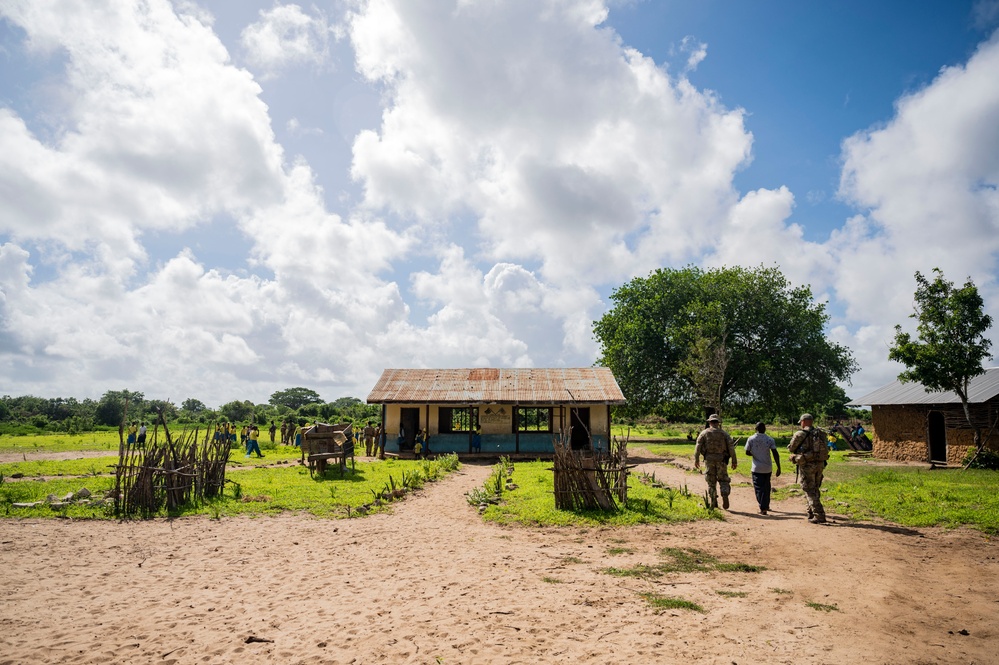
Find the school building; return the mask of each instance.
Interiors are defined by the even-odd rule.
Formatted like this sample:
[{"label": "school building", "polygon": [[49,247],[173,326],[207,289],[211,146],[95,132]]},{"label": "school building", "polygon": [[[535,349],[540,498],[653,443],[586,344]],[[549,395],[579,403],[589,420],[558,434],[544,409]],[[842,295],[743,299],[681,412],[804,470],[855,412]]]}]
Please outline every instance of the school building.
[{"label": "school building", "polygon": [[367,398],[368,404],[380,404],[386,452],[404,453],[412,450],[417,430],[429,433],[429,447],[433,454],[452,452],[466,455],[471,453],[473,434],[480,427],[482,455],[527,454],[550,455],[554,452],[553,438],[563,432],[570,435],[573,448],[584,449],[592,445],[597,450],[607,451],[610,438],[611,406],[626,403],[611,370],[601,367],[584,368],[532,369],[467,368],[463,369],[386,369]]}]

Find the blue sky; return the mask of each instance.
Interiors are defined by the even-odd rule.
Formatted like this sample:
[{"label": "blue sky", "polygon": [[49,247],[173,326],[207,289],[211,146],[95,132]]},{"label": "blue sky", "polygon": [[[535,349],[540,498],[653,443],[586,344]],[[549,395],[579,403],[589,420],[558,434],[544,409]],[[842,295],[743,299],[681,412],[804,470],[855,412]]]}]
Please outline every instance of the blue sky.
[{"label": "blue sky", "polygon": [[512,0],[502,3],[413,0],[330,0],[313,4],[219,0],[13,1],[0,6],[0,367],[5,393],[87,397],[123,387],[178,402],[192,396],[214,405],[236,398],[264,401],[272,391],[297,384],[315,388],[326,398],[366,394],[383,367],[589,366],[599,353],[590,330],[616,285],[661,266],[778,265],[793,283],[810,285],[832,314],[829,336],[852,349],[862,368],[847,393],[858,397],[898,373],[885,357],[893,328],[911,313],[913,273],[940,266],[952,280],[975,279],[993,316],[999,316],[996,260],[999,255],[999,2],[884,2]]},{"label": "blue sky", "polygon": [[974,2],[793,2],[778,0],[751,2],[708,0],[701,2],[642,2],[614,8],[608,21],[626,43],[675,69],[684,67],[686,57],[675,48],[688,35],[708,45],[708,56],[688,77],[697,87],[715,91],[726,105],[747,109],[747,125],[754,137],[753,162],[735,177],[736,186],[741,190],[787,185],[796,195],[800,206],[794,215],[807,223],[806,236],[820,240],[856,210],[839,202],[836,197],[841,169],[840,149],[843,138],[891,119],[895,100],[930,83],[943,66],[963,64],[996,25],[976,25]]}]

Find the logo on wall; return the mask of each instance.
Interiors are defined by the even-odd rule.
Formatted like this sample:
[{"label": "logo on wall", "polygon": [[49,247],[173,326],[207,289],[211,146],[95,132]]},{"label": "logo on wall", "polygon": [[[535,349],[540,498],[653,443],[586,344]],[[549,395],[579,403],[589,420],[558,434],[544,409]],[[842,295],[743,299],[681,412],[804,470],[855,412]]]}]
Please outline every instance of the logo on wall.
[{"label": "logo on wall", "polygon": [[505,407],[486,407],[484,410],[480,411],[479,418],[480,423],[485,424],[502,424],[510,422],[512,412],[507,410]]}]

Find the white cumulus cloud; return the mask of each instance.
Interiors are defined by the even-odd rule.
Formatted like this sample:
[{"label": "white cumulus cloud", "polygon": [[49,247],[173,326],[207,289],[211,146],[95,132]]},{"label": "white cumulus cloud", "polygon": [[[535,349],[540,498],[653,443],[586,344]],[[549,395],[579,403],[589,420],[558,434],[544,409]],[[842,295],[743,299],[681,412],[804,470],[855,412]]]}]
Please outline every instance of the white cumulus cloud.
[{"label": "white cumulus cloud", "polygon": [[330,41],[335,38],[335,28],[331,27],[325,15],[313,7],[314,15],[309,15],[297,4],[279,4],[270,9],[259,11],[260,20],[244,28],[241,34],[240,39],[248,63],[261,71],[265,76],[272,76],[286,67],[301,64],[311,64],[315,66],[329,65]]}]

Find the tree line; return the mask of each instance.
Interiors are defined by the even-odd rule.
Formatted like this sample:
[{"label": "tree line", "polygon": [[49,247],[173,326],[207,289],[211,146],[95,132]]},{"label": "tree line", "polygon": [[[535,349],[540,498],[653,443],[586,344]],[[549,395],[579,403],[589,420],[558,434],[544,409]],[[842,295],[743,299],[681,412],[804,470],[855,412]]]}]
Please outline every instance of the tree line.
[{"label": "tree line", "polygon": [[189,424],[206,424],[218,421],[263,424],[290,419],[321,420],[327,422],[357,422],[380,419],[380,406],[367,404],[355,397],[342,397],[326,403],[316,391],[302,387],[294,387],[274,392],[265,404],[256,404],[248,400],[235,400],[212,409],[196,398],[185,399],[178,405],[168,400],[146,399],[142,392],[123,390],[107,390],[100,399],[44,398],[29,395],[19,396],[6,395],[0,398],[0,433],[25,434],[40,432],[64,432],[72,434],[104,428],[117,428],[124,419],[153,423],[161,412],[168,423]]}]

